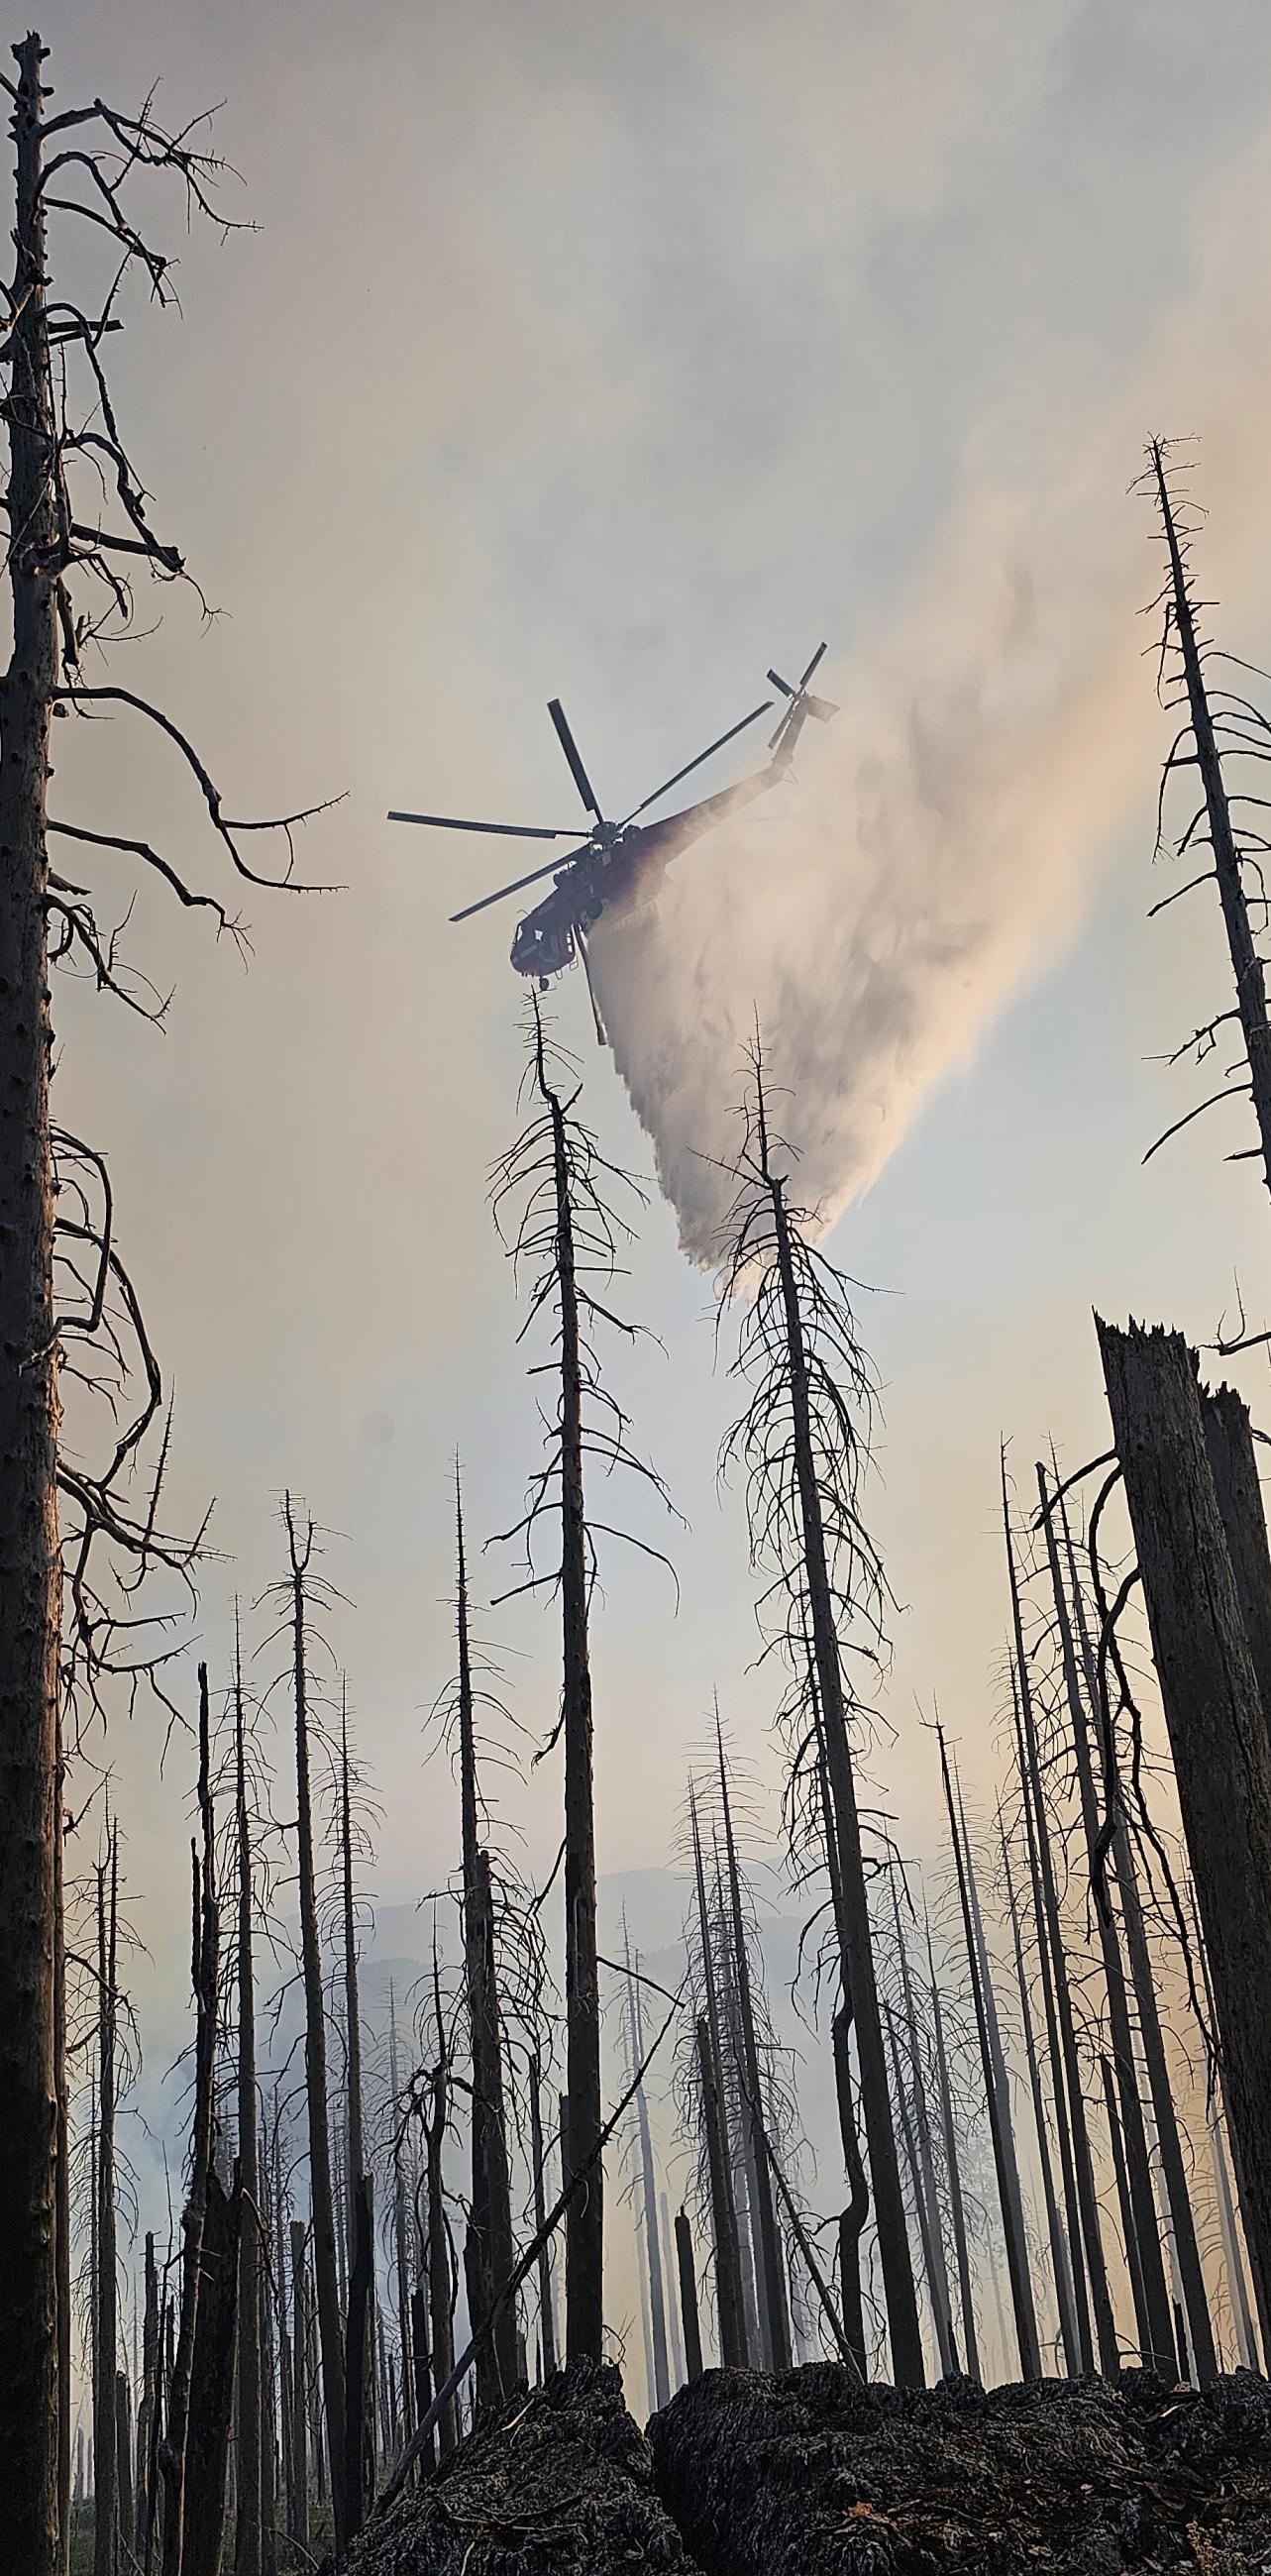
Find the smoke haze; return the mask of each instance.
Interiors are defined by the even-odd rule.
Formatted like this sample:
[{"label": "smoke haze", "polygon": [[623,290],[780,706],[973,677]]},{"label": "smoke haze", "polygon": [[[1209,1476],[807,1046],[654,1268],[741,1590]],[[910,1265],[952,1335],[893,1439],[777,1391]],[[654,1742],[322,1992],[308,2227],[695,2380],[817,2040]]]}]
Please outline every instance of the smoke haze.
[{"label": "smoke haze", "polygon": [[[1259,415],[1260,332],[1231,333],[1232,226],[1214,223],[1200,288],[1083,439],[1061,420],[1026,440],[1026,467],[1004,480],[1001,457],[971,462],[918,593],[888,633],[865,639],[850,658],[826,661],[817,682],[843,709],[832,727],[806,726],[793,780],[677,862],[656,907],[625,924],[598,925],[591,951],[610,1038],[691,1259],[709,1266],[731,1192],[726,1173],[748,1039],[757,1013],[774,1082],[785,1088],[783,1131],[800,1156],[800,1198],[828,1224],[878,1174],[939,1079],[966,1062],[1002,1007],[1077,931],[1099,866],[1132,800],[1142,806],[1167,737],[1143,654],[1155,631],[1139,615],[1157,582],[1147,510],[1124,490],[1158,417],[1204,430],[1197,497],[1211,487],[1245,547],[1267,527],[1249,429]],[[1229,611],[1239,617],[1239,565],[1221,563]],[[1223,527],[1204,535],[1206,574],[1223,556]],[[1250,253],[1245,202],[1240,247]]]}]

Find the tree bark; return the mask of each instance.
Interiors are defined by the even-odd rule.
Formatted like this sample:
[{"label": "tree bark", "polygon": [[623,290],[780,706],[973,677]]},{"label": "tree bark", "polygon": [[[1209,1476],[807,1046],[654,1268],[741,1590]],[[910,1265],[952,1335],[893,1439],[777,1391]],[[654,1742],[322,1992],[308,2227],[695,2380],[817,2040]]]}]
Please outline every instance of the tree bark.
[{"label": "tree bark", "polygon": [[346,2382],[349,2398],[346,2410],[346,2447],[344,2467],[344,2491],[348,2535],[351,2541],[361,2529],[364,2502],[366,2409],[358,2400],[365,2387],[367,2372],[367,2347],[373,2267],[371,2188],[368,2176],[361,2176],[358,2183],[347,2314]]},{"label": "tree bark", "polygon": [[639,2153],[644,2241],[649,2290],[650,2330],[655,2406],[659,2410],[667,2404],[671,2393],[667,2343],[665,2297],[656,2182],[647,2100],[639,2071],[643,2058],[642,2020],[627,1942],[626,1957],[631,2076],[636,2085],[635,2101]]},{"label": "tree bark", "polygon": [[61,1602],[56,1483],[59,1406],[53,1299],[53,1188],[49,1088],[52,1041],[44,901],[47,882],[45,810],[50,709],[59,671],[54,571],[58,549],[55,423],[46,306],[45,218],[41,192],[45,50],[34,33],[16,47],[16,215],[6,524],[11,533],[12,655],[0,686],[0,1443],[0,2315],[0,2563],[29,2576],[57,2576],[63,2546],[59,2528],[58,2115],[56,2048],[58,1660]]},{"label": "tree bark", "polygon": [[1271,2280],[1271,2064],[1265,2000],[1271,1989],[1271,1745],[1206,1448],[1196,1366],[1180,1335],[1131,1327],[1125,1332],[1097,1322],[1116,1448],[1121,1464],[1214,1995],[1229,2115],[1238,2145],[1248,2231],[1265,2347],[1268,2341],[1267,2283]]},{"label": "tree bark", "polygon": [[1207,1453],[1254,1669],[1269,1730],[1271,1726],[1271,1555],[1249,1412],[1236,1390],[1225,1386],[1212,1393],[1202,1389],[1201,1402]]},{"label": "tree bark", "polygon": [[[1011,1927],[1023,2038],[1034,2116],[1061,2337],[1067,2374],[1075,2378],[1091,2367],[1088,2328],[1084,2355],[1078,2338],[1068,2248],[1055,2191],[1044,2098],[1024,1961],[1020,1921],[1005,1831],[1000,1812],[998,1819],[1008,1912]],[[1058,2068],[1052,2056],[1052,2066],[1058,2079]]]},{"label": "tree bark", "polygon": [[687,2214],[682,2208],[675,2218],[675,2238],[686,2373],[689,2384],[703,2375],[703,2360],[699,2313],[691,2228]]},{"label": "tree bark", "polygon": [[308,2407],[307,2403],[309,2315],[306,2233],[303,2222],[293,2219],[290,2224],[292,2295],[292,2366],[291,2445],[292,2452],[291,2537],[302,2549],[308,2544],[309,2530]]}]

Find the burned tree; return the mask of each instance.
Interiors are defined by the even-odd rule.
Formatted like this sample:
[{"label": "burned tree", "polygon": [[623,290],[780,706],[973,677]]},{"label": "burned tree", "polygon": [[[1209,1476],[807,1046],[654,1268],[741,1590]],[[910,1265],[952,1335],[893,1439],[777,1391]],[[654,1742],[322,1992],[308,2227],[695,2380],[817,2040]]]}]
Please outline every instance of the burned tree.
[{"label": "burned tree", "polygon": [[[557,1401],[548,1418],[546,1460],[532,1480],[524,1516],[503,1538],[524,1540],[529,1566],[518,1591],[549,1588],[561,1596],[563,1664],[561,1715],[552,1740],[563,1739],[566,2064],[570,2170],[589,2172],[588,2188],[571,2196],[566,2217],[566,2358],[601,2359],[603,2339],[603,2172],[598,2151],[601,2129],[600,2014],[596,1935],[596,1873],[589,1621],[596,1535],[624,1535],[588,1517],[584,1466],[589,1459],[606,1475],[627,1467],[662,1492],[659,1480],[630,1451],[627,1418],[602,1381],[593,1335],[603,1323],[631,1337],[636,1328],[619,1322],[605,1302],[617,1273],[625,1227],[612,1202],[619,1189],[641,1202],[636,1183],[607,1162],[576,1108],[581,1087],[564,1058],[550,1058],[536,998],[529,1033],[529,1065],[521,1090],[534,1104],[527,1124],[492,1176],[494,1219],[517,1269],[531,1274],[530,1307],[522,1337],[542,1313],[552,1317]],[[545,1519],[559,1525],[559,1555],[549,1571],[536,1569],[533,1543]]]},{"label": "burned tree", "polygon": [[1176,858],[1207,848],[1212,862],[1152,908],[1154,914],[1207,881],[1217,886],[1235,993],[1234,1007],[1219,1012],[1173,1053],[1171,1064],[1191,1053],[1199,1063],[1216,1050],[1223,1029],[1237,1033],[1238,1059],[1223,1087],[1168,1128],[1149,1154],[1184,1125],[1224,1101],[1246,1095],[1252,1102],[1260,1143],[1234,1159],[1260,1159],[1266,1188],[1271,1191],[1271,1021],[1268,1017],[1265,965],[1257,944],[1271,919],[1263,869],[1271,842],[1254,824],[1266,798],[1228,780],[1229,767],[1247,778],[1243,763],[1261,764],[1271,758],[1271,721],[1225,674],[1211,679],[1213,664],[1238,674],[1253,667],[1215,648],[1201,633],[1189,558],[1200,515],[1171,489],[1170,474],[1180,471],[1170,443],[1156,440],[1148,447],[1149,465],[1138,485],[1159,512],[1167,569],[1158,602],[1163,618],[1158,667],[1158,695],[1167,711],[1184,716],[1164,763],[1158,821],[1158,851],[1164,848],[1164,797],[1174,775],[1195,770],[1202,798],[1174,846]]},{"label": "burned tree", "polygon": [[[1271,1986],[1271,1742],[1207,1452],[1196,1361],[1180,1335],[1134,1327],[1125,1331],[1097,1322],[1111,1419],[1138,1563],[1107,1618],[1100,1643],[1101,1707],[1106,1745],[1113,1734],[1106,1675],[1112,1661],[1122,1701],[1134,1708],[1115,1632],[1115,1616],[1135,1580],[1141,1580],[1213,1992],[1224,2087],[1239,2167],[1245,2221],[1265,2348],[1271,2319],[1271,2068],[1263,1997]],[[1115,1803],[1103,1832],[1110,1836],[1119,1812]],[[1114,1770],[1108,1785],[1113,1800],[1120,1797]]]},{"label": "burned tree", "polygon": [[876,1398],[874,1379],[860,1343],[847,1279],[812,1241],[813,1219],[789,1194],[790,1153],[768,1127],[761,1055],[756,1046],[742,1148],[733,1170],[738,1189],[722,1244],[725,1297],[745,1304],[734,1373],[750,1388],[746,1409],[723,1443],[721,1470],[737,1465],[745,1479],[753,1561],[771,1580],[759,1613],[787,1655],[797,1689],[815,1675],[815,1706],[809,1720],[828,1783],[831,1850],[840,1893],[842,1995],[853,2019],[869,2165],[895,2380],[919,2386],[924,2378],[922,2347],[879,2006],[851,1725],[868,1714],[852,1669],[877,1673],[884,1651],[885,1578],[861,1517],[861,1492]]},{"label": "burned tree", "polygon": [[[33,32],[16,49],[17,79],[2,79],[15,111],[15,273],[4,295],[8,474],[3,488],[13,648],[0,687],[0,989],[5,997],[0,1088],[0,1767],[0,2298],[7,2321],[0,2380],[5,2449],[0,2491],[0,2559],[35,2576],[52,2576],[64,2553],[68,2460],[65,2224],[58,1984],[59,1653],[64,1551],[69,1565],[68,1687],[82,1680],[94,1699],[111,1668],[137,1671],[135,1617],[90,1569],[101,1551],[128,1559],[131,1576],[154,1561],[180,1561],[121,1489],[161,1408],[161,1382],[116,1244],[111,1195],[100,1155],[59,1130],[51,1112],[51,965],[69,966],[145,1018],[161,1017],[164,1001],[122,963],[118,932],[100,924],[91,890],[49,868],[50,834],[74,846],[80,867],[107,851],[225,930],[236,927],[223,903],[193,887],[143,836],[110,834],[47,812],[51,718],[77,718],[76,745],[86,747],[94,720],[116,711],[136,721],[182,761],[223,855],[242,878],[269,883],[244,855],[250,826],[234,822],[194,744],[156,705],[88,671],[129,630],[135,582],[183,580],[180,552],[155,536],[106,376],[105,351],[137,273],[160,305],[174,302],[168,261],[139,231],[129,205],[138,180],[167,176],[215,224],[217,167],[196,124],[170,133],[148,102],[134,115],[100,100],[50,113],[44,47]],[[131,1422],[124,1412],[101,1466],[85,1466],[60,1449],[62,1357],[77,1337],[101,1340],[111,1299],[122,1309],[139,1358],[142,1397]],[[108,256],[104,287],[81,304],[58,290],[53,233],[64,222]],[[61,1165],[76,1169],[93,1204],[56,1201]]]}]

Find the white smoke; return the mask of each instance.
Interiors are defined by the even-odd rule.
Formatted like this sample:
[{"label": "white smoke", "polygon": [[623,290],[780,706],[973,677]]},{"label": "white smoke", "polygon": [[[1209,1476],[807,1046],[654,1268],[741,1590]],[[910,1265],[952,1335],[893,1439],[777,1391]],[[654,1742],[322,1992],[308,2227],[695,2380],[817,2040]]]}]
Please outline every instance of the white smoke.
[{"label": "white smoke", "polygon": [[985,467],[970,471],[917,599],[893,628],[817,678],[844,711],[830,729],[808,725],[797,756],[798,778],[679,859],[655,908],[629,923],[598,924],[592,955],[609,1034],[690,1258],[709,1264],[730,1191],[712,1161],[731,1152],[745,1050],[758,1015],[774,1081],[788,1088],[782,1126],[801,1156],[800,1196],[829,1222],[880,1170],[938,1080],[972,1053],[1009,996],[1042,970],[1077,930],[1097,868],[1132,803],[1149,842],[1156,765],[1165,743],[1139,611],[1157,584],[1148,510],[1124,489],[1157,422],[1205,429],[1200,466],[1204,496],[1243,551],[1242,573],[1265,610],[1268,499],[1258,445],[1265,332],[1245,311],[1240,340],[1230,335],[1230,290],[1213,288],[1230,244],[1215,231],[1205,284],[1088,428],[1054,422],[1009,484]]}]

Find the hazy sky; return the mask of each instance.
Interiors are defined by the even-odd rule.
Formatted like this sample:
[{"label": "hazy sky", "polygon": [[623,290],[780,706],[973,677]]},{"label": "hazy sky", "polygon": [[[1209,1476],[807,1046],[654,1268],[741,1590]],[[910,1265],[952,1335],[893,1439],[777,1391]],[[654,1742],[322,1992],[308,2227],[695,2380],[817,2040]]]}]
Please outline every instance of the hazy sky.
[{"label": "hazy sky", "polygon": [[[259,227],[217,244],[156,194],[150,227],[180,251],[180,315],[135,306],[111,357],[119,406],[163,539],[178,541],[222,618],[207,632],[179,595],[119,676],[164,697],[241,813],[345,795],[304,841],[305,865],[345,891],[305,901],[250,891],[252,967],[144,885],[133,947],[177,996],[163,1036],[83,993],[58,994],[60,1116],[109,1152],[123,1239],[177,1400],[172,1510],[217,1498],[200,1633],[223,1669],[230,1596],[254,1597],[279,1568],[275,1498],[289,1481],[336,1531],[328,1569],[352,1604],[333,1629],[386,1813],[377,1885],[399,1903],[435,1879],[454,1842],[448,1778],[421,1769],[421,1717],[448,1671],[449,1461],[463,1449],[474,1538],[511,1520],[538,1449],[512,1280],[490,1230],[484,1175],[515,1129],[519,994],[506,962],[515,906],[452,931],[446,915],[505,872],[499,846],[389,827],[389,804],[568,822],[573,795],[543,704],[559,691],[609,810],[624,810],[826,635],[845,731],[810,748],[802,797],[675,894],[696,966],[746,1022],[750,960],[777,955],[778,1052],[810,1035],[830,1194],[845,1175],[842,1135],[868,1120],[870,1187],[836,1226],[888,1394],[875,1515],[900,1600],[886,1784],[912,1848],[931,1836],[933,1773],[913,1704],[936,1693],[973,1775],[989,1773],[1003,1588],[992,1522],[998,1433],[1009,1435],[1025,1493],[1048,1434],[1072,1462],[1107,1443],[1090,1309],[1164,1317],[1210,1339],[1238,1271],[1261,1312],[1268,1216],[1225,1111],[1140,1168],[1152,1135],[1199,1096],[1201,1078],[1150,1062],[1227,999],[1204,905],[1149,926],[1156,762],[1166,743],[1137,610],[1156,586],[1147,510],[1124,496],[1151,433],[1200,433],[1206,580],[1230,646],[1258,660],[1271,644],[1271,545],[1265,453],[1271,17],[1253,2],[930,0],[497,5],[47,9],[57,105],[100,92],[129,105],[157,78],[172,120],[217,100],[231,207]],[[713,1687],[762,1760],[772,1683],[752,1671],[751,1589],[737,1499],[716,1502],[713,1459],[734,1395],[712,1364],[711,1295],[659,1200],[641,1226],[627,1302],[663,1341],[614,1375],[690,1529],[670,1533],[683,1599],[641,1558],[610,1554],[595,1632],[601,1866],[624,1870],[664,1860]],[[56,810],[151,838],[201,882],[234,895],[177,766],[124,717],[90,740],[60,727]],[[141,1717],[116,1741],[140,1928],[163,1965],[185,1904],[183,1759],[156,1785],[157,1730]],[[652,1155],[571,976],[557,1003],[607,1149],[649,1175]],[[532,1602],[499,1612],[519,1713],[541,1728],[554,1709],[554,1617]],[[904,1043],[864,1043],[861,941],[885,944]],[[555,1775],[544,1765],[524,1802],[535,1852],[554,1848]],[[733,1070],[724,1042],[694,1062],[702,1113],[716,1113]],[[106,858],[94,881],[124,908],[127,866]]]}]

